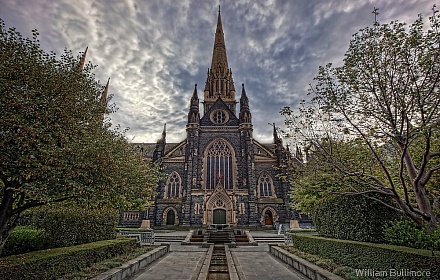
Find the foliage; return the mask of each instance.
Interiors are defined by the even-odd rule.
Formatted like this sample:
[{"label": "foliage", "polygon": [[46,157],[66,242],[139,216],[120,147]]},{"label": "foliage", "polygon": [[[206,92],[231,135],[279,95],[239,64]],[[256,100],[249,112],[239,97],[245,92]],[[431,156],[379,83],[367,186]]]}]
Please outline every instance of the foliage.
[{"label": "foliage", "polygon": [[16,227],[8,239],[2,252],[2,256],[6,256],[10,255],[21,254],[33,251],[45,249],[49,248],[49,239],[45,231],[41,229],[35,229],[31,227]]},{"label": "foliage", "polygon": [[0,259],[0,279],[59,279],[63,275],[75,272],[90,266],[92,264],[119,255],[132,251],[138,246],[134,239],[121,238],[112,240],[102,241],[75,246],[38,251],[20,255],[10,256]]},{"label": "foliage", "polygon": [[117,210],[109,208],[91,209],[78,206],[66,205],[55,205],[51,206],[43,206],[34,209],[25,215],[29,225],[35,228],[44,230],[51,246],[47,248],[64,247],[105,240],[116,238],[116,227],[118,220],[119,214]]},{"label": "foliage", "polygon": [[406,271],[410,270],[415,271],[430,271],[430,277],[437,278],[440,274],[440,260],[438,256],[432,256],[430,251],[390,245],[333,239],[303,234],[292,235],[293,247],[301,251],[311,254],[330,259],[336,263],[356,269],[369,269],[377,271],[389,271],[390,268],[398,270],[404,269]]},{"label": "foliage", "polygon": [[433,16],[429,18],[430,27],[426,28],[421,17],[409,26],[396,21],[389,24],[375,24],[354,34],[342,66],[336,68],[331,64],[321,67],[310,92],[312,98],[310,102],[304,102],[297,112],[286,106],[282,111],[289,130],[286,136],[303,147],[307,158],[306,164],[293,170],[290,180],[294,189],[293,198],[300,210],[312,211],[328,194],[378,193],[392,198],[400,211],[421,226],[425,224],[432,230],[438,222],[440,186],[439,182],[440,156],[440,60],[440,15],[434,8]]},{"label": "foliage", "polygon": [[[400,217],[400,213],[383,205],[382,203],[362,195],[355,195],[351,196],[339,196],[326,200],[320,204],[315,213],[314,218],[314,223],[319,234],[326,237],[359,241],[379,243],[383,241],[383,229],[387,222],[396,219]],[[383,201],[390,200],[388,197],[381,197],[376,194],[373,198]]]},{"label": "foliage", "polygon": [[104,87],[96,80],[92,71],[95,66],[87,63],[83,68],[78,58],[74,58],[71,51],[66,51],[59,59],[53,52],[48,54],[41,50],[37,37],[38,33],[34,30],[32,39],[24,38],[13,28],[6,30],[4,22],[0,19],[0,116],[0,222],[0,251],[24,210],[37,206],[69,200],[74,200],[86,203],[91,207],[101,207],[106,204],[116,208],[146,207],[160,178],[158,167],[145,163],[137,156],[119,128],[110,129],[111,125],[108,118],[103,124],[103,113],[112,113],[115,109],[114,105],[108,105],[103,93]]},{"label": "foliage", "polygon": [[64,280],[73,279],[77,280],[78,279],[92,279],[97,276],[109,270],[120,266],[127,262],[136,258],[151,251],[158,246],[140,246],[135,248],[131,251],[129,251],[123,254],[118,255],[112,258],[109,258],[94,264],[79,271],[63,275],[62,279]]},{"label": "foliage", "polygon": [[411,247],[415,248],[426,249],[440,250],[440,229],[438,226],[432,234],[425,229],[421,229],[416,226],[413,222],[406,220],[397,220],[392,222],[391,222],[385,227],[384,232],[384,238],[386,243],[388,244]]}]

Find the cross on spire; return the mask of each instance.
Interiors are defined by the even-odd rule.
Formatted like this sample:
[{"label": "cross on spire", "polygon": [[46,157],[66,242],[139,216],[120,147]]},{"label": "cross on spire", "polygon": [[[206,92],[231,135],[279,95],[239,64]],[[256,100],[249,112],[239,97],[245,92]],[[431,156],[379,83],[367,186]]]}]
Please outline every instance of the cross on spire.
[{"label": "cross on spire", "polygon": [[373,12],[374,15],[374,22],[376,25],[377,21],[377,17],[379,14],[378,9],[379,11],[379,9],[375,7],[374,6],[372,14]]}]

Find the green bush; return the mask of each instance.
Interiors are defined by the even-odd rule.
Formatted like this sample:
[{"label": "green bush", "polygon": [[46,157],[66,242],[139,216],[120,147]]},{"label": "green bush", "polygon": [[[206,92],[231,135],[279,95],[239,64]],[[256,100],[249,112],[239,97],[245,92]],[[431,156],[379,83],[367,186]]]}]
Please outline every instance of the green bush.
[{"label": "green bush", "polygon": [[48,248],[49,242],[48,236],[44,230],[27,227],[16,227],[13,231],[7,240],[4,247],[2,252],[2,256],[6,256],[10,255],[26,253],[29,252]]},{"label": "green bush", "polygon": [[437,227],[435,231],[431,234],[426,230],[418,228],[414,222],[407,220],[398,220],[390,222],[385,228],[384,231],[384,237],[385,243],[390,244],[415,248],[426,249],[440,250],[440,227]]},{"label": "green bush", "polygon": [[[383,242],[383,229],[387,222],[400,218],[400,213],[388,207],[377,201],[362,195],[352,195],[348,196],[338,196],[321,203],[314,214],[314,221],[316,228],[320,235],[327,237],[349,240],[380,243]],[[388,203],[391,203],[390,199],[375,195],[374,198],[382,200]]]},{"label": "green bush", "polygon": [[110,240],[102,241],[70,247],[42,250],[25,254],[5,257],[0,259],[0,280],[13,279],[59,279],[64,275],[68,273],[72,273],[80,270],[102,260],[130,252],[137,246],[135,239],[122,238]]},{"label": "green bush", "polygon": [[355,269],[368,269],[378,271],[390,271],[390,269],[410,271],[429,271],[431,279],[439,279],[440,275],[440,259],[438,256],[440,252],[435,252],[436,256],[432,256],[430,251],[399,246],[363,242],[335,239],[327,238],[304,234],[297,234],[292,236],[292,246],[301,251],[311,254],[330,259],[341,265],[351,267]]},{"label": "green bush", "polygon": [[58,247],[65,247],[75,245],[116,238],[116,228],[118,221],[118,211],[111,209],[90,209],[74,206],[59,205],[53,207],[45,206],[34,210],[26,214],[23,220],[24,223],[38,229],[42,229],[47,233],[51,248]]}]

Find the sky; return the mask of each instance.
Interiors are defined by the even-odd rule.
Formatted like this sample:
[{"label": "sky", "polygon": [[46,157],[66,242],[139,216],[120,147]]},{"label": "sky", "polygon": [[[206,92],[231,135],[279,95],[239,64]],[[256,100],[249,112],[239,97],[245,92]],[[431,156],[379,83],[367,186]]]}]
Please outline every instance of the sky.
[{"label": "sky", "polygon": [[341,65],[352,35],[361,29],[374,23],[373,7],[379,8],[378,23],[389,23],[392,19],[412,24],[420,13],[427,20],[432,13],[433,3],[440,7],[439,1],[425,0],[230,0],[178,0],[93,0],[0,0],[0,17],[5,23],[7,28],[14,27],[26,37],[31,37],[31,29],[38,29],[41,46],[46,52],[53,51],[60,55],[66,47],[77,55],[88,47],[87,60],[98,66],[94,72],[103,85],[110,76],[109,94],[119,111],[109,116],[112,123],[128,129],[126,136],[130,142],[143,143],[154,143],[160,138],[165,122],[167,126],[167,143],[183,141],[186,135],[185,128],[190,99],[196,82],[199,86],[199,98],[203,99],[203,90],[211,60],[219,5],[221,5],[221,14],[229,66],[232,70],[238,101],[241,94],[241,86],[243,82],[250,102],[255,139],[263,143],[273,142],[271,122],[282,128],[284,119],[279,112],[285,105],[295,109],[301,100],[308,99],[308,90],[318,72],[318,67],[331,63]]}]

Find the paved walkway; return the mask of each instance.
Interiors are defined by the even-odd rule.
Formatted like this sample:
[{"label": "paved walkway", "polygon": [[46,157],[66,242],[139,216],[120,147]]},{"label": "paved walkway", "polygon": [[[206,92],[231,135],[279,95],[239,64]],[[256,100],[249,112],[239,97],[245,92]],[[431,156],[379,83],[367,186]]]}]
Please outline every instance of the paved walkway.
[{"label": "paved walkway", "polygon": [[[170,252],[165,256],[130,278],[130,280],[148,280],[175,279],[188,280],[197,279],[198,274],[202,265],[208,249],[190,245],[182,245],[175,243],[171,243]],[[268,279],[279,280],[304,280],[305,278],[294,271],[285,264],[281,262],[268,253],[268,244],[262,244],[258,246],[240,246],[236,248],[231,248],[230,250],[239,275],[241,280],[264,280]]]},{"label": "paved walkway", "polygon": [[193,276],[197,276],[203,263],[208,248],[202,248],[198,246],[190,246],[171,243],[170,248],[170,252],[162,258],[152,264],[129,279],[132,280],[136,279],[137,280],[180,280],[186,279],[190,280]]},{"label": "paved walkway", "polygon": [[303,280],[304,278],[293,270],[287,265],[283,263],[271,255],[267,244],[261,244],[258,246],[243,246],[230,249],[233,255],[234,261],[236,263],[239,276],[244,276],[244,279],[251,280],[263,280],[267,279],[280,280]]}]

